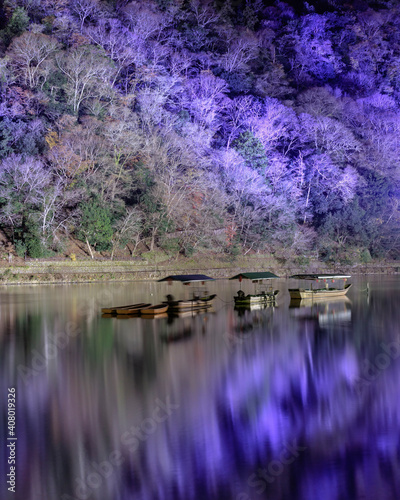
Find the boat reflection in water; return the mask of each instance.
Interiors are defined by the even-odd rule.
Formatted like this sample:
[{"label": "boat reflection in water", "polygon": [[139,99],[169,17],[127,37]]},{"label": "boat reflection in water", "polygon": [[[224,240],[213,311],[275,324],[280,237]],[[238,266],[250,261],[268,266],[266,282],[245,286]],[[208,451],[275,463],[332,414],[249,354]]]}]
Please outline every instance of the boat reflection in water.
[{"label": "boat reflection in water", "polygon": [[351,308],[351,301],[346,297],[338,297],[327,300],[320,300],[316,301],[312,299],[291,299],[289,306],[291,310],[291,315],[299,319],[317,319],[320,326],[322,327],[326,327],[332,324],[349,323],[352,317]]},{"label": "boat reflection in water", "polygon": [[[165,325],[165,329],[160,334],[160,338],[164,343],[174,342],[191,338],[195,334],[199,332],[199,325],[203,324],[203,328],[201,328],[201,334],[205,333],[204,325],[205,325],[209,314],[215,311],[211,308],[206,309],[199,309],[179,311],[173,312],[168,314],[168,320]],[[200,323],[194,320],[197,316],[201,316],[202,320]]]},{"label": "boat reflection in water", "polygon": [[275,302],[269,302],[265,303],[259,302],[257,303],[237,304],[235,304],[234,310],[237,311],[238,315],[241,316],[245,314],[249,311],[258,311],[268,309],[272,309],[276,307],[276,306]]},{"label": "boat reflection in water", "polygon": [[[245,309],[242,316],[232,308],[233,286],[214,286],[221,300],[215,304],[215,312],[154,319],[135,317],[125,320],[101,318],[94,300],[102,287],[39,287],[22,303],[22,288],[0,289],[0,385],[2,395],[14,386],[18,395],[18,463],[19,478],[17,499],[30,500],[256,500],[400,500],[400,399],[399,395],[400,355],[398,292],[400,285],[398,277],[383,288],[374,288],[371,306],[360,293],[352,293],[352,302],[340,300],[314,303],[301,303],[301,307],[268,307],[256,310]],[[119,305],[126,296],[159,302],[166,292],[161,287],[154,296],[151,282],[140,286],[125,284],[113,299]],[[75,326],[72,336],[56,337],[72,319]],[[7,415],[7,397],[0,399],[0,414]],[[0,498],[9,498],[5,480],[0,485]],[[92,316],[83,298],[92,300]],[[6,478],[7,469],[5,459],[0,466]],[[55,349],[57,339],[67,339]],[[319,325],[320,316],[329,333]],[[352,308],[351,322],[345,313]]]}]

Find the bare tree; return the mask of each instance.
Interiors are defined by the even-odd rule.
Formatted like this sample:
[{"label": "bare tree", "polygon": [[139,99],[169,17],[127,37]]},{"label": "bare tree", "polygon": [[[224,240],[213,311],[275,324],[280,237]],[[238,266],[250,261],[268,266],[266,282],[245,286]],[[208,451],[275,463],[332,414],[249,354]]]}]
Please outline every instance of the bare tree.
[{"label": "bare tree", "polygon": [[205,5],[200,2],[200,0],[190,0],[189,4],[192,14],[195,19],[197,26],[204,28],[210,25],[218,22],[220,18],[220,14],[218,13],[208,5]]},{"label": "bare tree", "polygon": [[256,37],[247,32],[246,34],[242,33],[242,36],[234,38],[228,41],[227,48],[227,52],[221,57],[221,62],[224,69],[230,72],[243,70],[247,68],[247,64],[257,56],[258,50],[258,43]]},{"label": "bare tree", "polygon": [[100,10],[99,1],[97,0],[70,0],[70,7],[72,12],[79,18],[80,22],[80,31],[82,32],[85,21],[89,18],[95,14]]},{"label": "bare tree", "polygon": [[147,84],[141,88],[137,95],[137,101],[140,107],[140,115],[144,129],[150,130],[153,125],[158,125],[162,123],[165,125],[174,118],[166,109],[167,105],[172,103],[174,98],[181,92],[181,77],[177,75],[172,75],[153,79]]},{"label": "bare tree", "polygon": [[106,58],[104,52],[97,48],[92,46],[81,46],[63,54],[58,54],[56,58],[58,66],[67,79],[67,83],[65,87],[69,102],[72,106],[73,112],[78,115],[81,105],[88,100],[98,98],[102,99],[111,97],[112,93],[112,89],[110,83],[113,77],[114,72],[110,60]]},{"label": "bare tree", "polygon": [[274,202],[270,189],[265,182],[265,180],[260,173],[244,164],[244,161],[239,154],[232,150],[222,152],[219,159],[221,175],[222,185],[226,195],[227,224],[230,231],[236,234],[241,240],[244,245],[251,243],[252,239],[257,238],[257,230],[267,218],[269,206]]},{"label": "bare tree", "polygon": [[38,33],[25,32],[19,37],[14,39],[8,50],[11,65],[22,83],[32,89],[37,88],[41,80],[42,85],[46,81],[48,74],[48,67],[51,55],[55,53],[61,47],[56,39],[44,34]]},{"label": "bare tree", "polygon": [[2,199],[2,207],[0,215],[0,219],[4,225],[14,228],[20,226],[25,217],[31,217],[31,222],[37,224],[43,237],[53,232],[62,218],[62,186],[60,181],[53,183],[51,172],[43,166],[42,162],[31,157],[24,158],[20,155],[11,155],[2,162],[0,172],[0,199]]},{"label": "bare tree", "polygon": [[139,125],[134,119],[135,117],[131,115],[129,120],[116,120],[108,124],[102,133],[104,139],[102,169],[106,171],[102,188],[102,193],[105,193],[107,199],[112,201],[117,197],[127,194],[133,183],[132,172],[135,163],[139,158],[139,154],[143,141],[139,129]]},{"label": "bare tree", "polygon": [[252,96],[242,96],[234,99],[226,101],[226,105],[222,111],[222,119],[223,117],[222,125],[227,141],[227,149],[229,149],[233,140],[236,139],[240,132],[244,130],[251,120],[257,117],[261,114],[261,103]]},{"label": "bare tree", "polygon": [[142,237],[145,215],[139,207],[132,207],[127,210],[125,215],[123,218],[119,219],[115,226],[115,230],[112,242],[113,248],[111,258],[112,260],[116,246],[128,246],[132,243],[131,256],[133,257]]},{"label": "bare tree", "polygon": [[187,94],[182,97],[181,104],[188,109],[198,123],[202,126],[217,129],[220,124],[219,115],[224,102],[226,98],[225,94],[228,89],[226,82],[222,79],[214,76],[210,71],[202,71],[198,77],[186,81]]},{"label": "bare tree", "polygon": [[315,150],[322,152],[326,152],[338,161],[345,162],[349,161],[360,148],[360,144],[350,129],[340,122],[331,118],[322,116],[316,117],[311,117],[310,115],[304,113],[300,115],[301,126],[305,134],[304,141],[309,140]]},{"label": "bare tree", "polygon": [[[103,48],[116,65],[116,71],[114,77],[113,84],[125,69],[132,65],[136,67],[144,64],[146,56],[146,49],[144,40],[137,33],[133,33],[125,27],[116,19],[100,19],[96,26],[90,26],[85,30],[85,34],[97,45]],[[124,89],[127,90],[127,84]]]},{"label": "bare tree", "polygon": [[131,2],[124,10],[124,15],[129,24],[130,31],[136,36],[146,42],[150,40],[154,40],[160,42],[164,42],[168,40],[167,32],[167,28],[175,24],[177,12],[169,9],[165,12],[156,12],[148,6],[142,4],[138,2]]}]

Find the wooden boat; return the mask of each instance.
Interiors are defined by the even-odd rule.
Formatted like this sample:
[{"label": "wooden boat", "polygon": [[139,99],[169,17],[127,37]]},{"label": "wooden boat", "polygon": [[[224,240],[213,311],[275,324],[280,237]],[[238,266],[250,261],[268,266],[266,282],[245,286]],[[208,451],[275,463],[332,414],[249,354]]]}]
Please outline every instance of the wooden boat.
[{"label": "wooden boat", "polygon": [[140,310],[140,314],[144,316],[155,316],[161,314],[166,313],[168,309],[168,305],[164,303],[163,304],[159,304],[151,306],[147,306],[141,309]]},{"label": "wooden boat", "polygon": [[115,311],[117,315],[125,315],[140,314],[141,309],[147,307],[151,305],[150,303],[142,303],[134,305],[118,308]]},{"label": "wooden boat", "polygon": [[[314,306],[316,305],[312,298],[300,299],[296,298],[290,299],[289,308],[292,309],[297,309]],[[337,296],[335,297],[326,297],[324,301],[319,301],[317,304],[318,307],[322,307],[326,304],[340,304],[342,303],[351,304],[351,300],[346,296]]]},{"label": "wooden boat", "polygon": [[216,294],[212,294],[210,295],[206,295],[198,297],[199,300],[205,302],[211,302],[216,296]]},{"label": "wooden boat", "polygon": [[241,307],[239,306],[247,307],[255,305],[264,305],[275,302],[275,298],[279,291],[275,290],[271,292],[262,292],[259,294],[250,294],[246,295],[239,290],[237,295],[234,297],[235,307]]},{"label": "wooden boat", "polygon": [[101,311],[104,314],[116,314],[116,311],[119,310],[128,309],[126,308],[134,309],[144,307],[148,304],[144,303],[136,303],[138,304],[134,304],[122,306],[116,306],[108,308],[102,308]]},{"label": "wooden boat", "polygon": [[[309,288],[289,288],[289,292],[291,299],[311,299],[315,300],[332,298],[345,296],[352,285],[344,283],[352,276],[347,275],[331,274],[305,274],[303,275],[296,275],[290,276],[290,279],[306,280],[320,284],[324,284],[325,288],[313,288],[312,282]],[[343,285],[339,287],[329,285],[335,283],[335,281]]]},{"label": "wooden boat", "polygon": [[338,297],[345,296],[352,285],[347,283],[343,289],[330,288],[322,289],[304,289],[300,288],[296,289],[289,289],[290,297],[294,299],[326,299],[329,297]]},{"label": "wooden boat", "polygon": [[168,294],[167,299],[164,303],[168,305],[168,312],[185,311],[189,310],[190,311],[204,309],[208,308],[212,306],[212,301],[216,295],[209,295],[202,298],[197,297],[193,299],[187,300],[174,300],[172,295]]},{"label": "wooden boat", "polygon": [[207,309],[213,305],[208,301],[194,300],[178,300],[180,301],[167,302],[168,306],[168,311],[191,311],[196,310]]},{"label": "wooden boat", "polygon": [[246,307],[257,304],[266,304],[275,302],[276,295],[279,293],[279,290],[273,290],[271,286],[266,286],[263,282],[265,280],[278,279],[279,277],[273,273],[269,272],[251,272],[247,273],[240,273],[230,278],[229,280],[238,279],[241,284],[243,279],[251,280],[255,285],[255,293],[246,295],[242,290],[239,290],[234,298],[235,306],[242,306]]},{"label": "wooden boat", "polygon": [[189,275],[171,275],[158,281],[162,282],[166,281],[170,284],[175,281],[180,282],[185,285],[195,284],[196,287],[192,290],[192,298],[185,300],[175,300],[171,294],[168,294],[166,304],[168,304],[168,311],[171,312],[190,310],[203,309],[211,306],[211,302],[216,296],[216,294],[209,294],[204,287],[205,282],[212,281],[216,281],[212,278],[201,274],[193,274]]}]

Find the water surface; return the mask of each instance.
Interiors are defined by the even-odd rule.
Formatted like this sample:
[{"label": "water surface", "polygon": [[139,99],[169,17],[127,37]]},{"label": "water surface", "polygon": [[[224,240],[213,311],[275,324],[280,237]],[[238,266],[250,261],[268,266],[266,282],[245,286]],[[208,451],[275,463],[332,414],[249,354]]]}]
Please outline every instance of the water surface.
[{"label": "water surface", "polygon": [[[210,292],[217,293],[213,309],[205,314],[155,319],[101,317],[101,307],[139,302],[160,303],[168,292],[179,298],[188,298],[191,289],[178,283],[138,283],[24,286],[0,287],[1,446],[0,461],[1,481],[0,498],[7,498],[8,451],[6,446],[7,388],[16,387],[17,439],[17,492],[9,497],[26,500],[90,499],[101,500],[225,500],[362,500],[398,500],[400,496],[400,338],[399,277],[370,276],[354,280],[347,300],[291,307],[287,288],[296,284],[280,279],[273,283],[280,290],[276,307],[254,310],[234,310],[232,298],[239,284],[221,279],[208,285]],[[252,291],[252,284],[242,283],[243,290]],[[371,286],[369,295],[365,292],[367,280]]]}]

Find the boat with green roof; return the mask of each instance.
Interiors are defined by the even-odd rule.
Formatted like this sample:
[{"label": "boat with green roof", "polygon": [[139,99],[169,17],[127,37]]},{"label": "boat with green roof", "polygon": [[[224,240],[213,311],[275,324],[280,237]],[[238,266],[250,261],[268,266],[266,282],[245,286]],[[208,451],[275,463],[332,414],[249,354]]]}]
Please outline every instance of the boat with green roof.
[{"label": "boat with green roof", "polygon": [[244,290],[239,290],[234,298],[235,307],[248,307],[257,304],[273,304],[279,291],[276,289],[274,290],[270,284],[265,283],[266,280],[278,279],[280,277],[271,272],[265,271],[261,272],[247,272],[238,274],[228,279],[233,280],[237,280],[242,283],[243,279],[252,281],[255,286],[255,292],[252,294],[245,294]]}]

